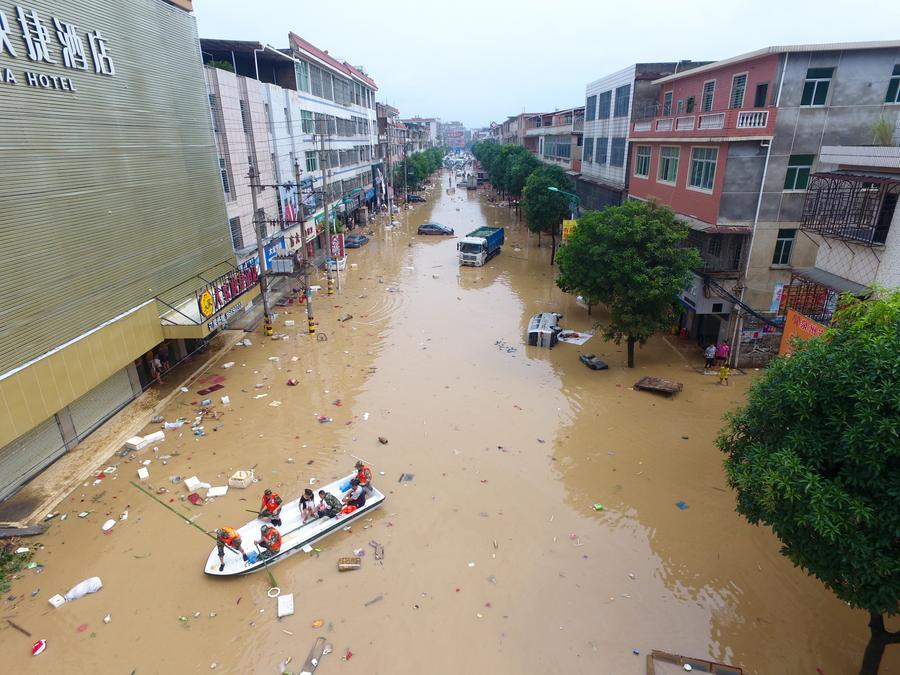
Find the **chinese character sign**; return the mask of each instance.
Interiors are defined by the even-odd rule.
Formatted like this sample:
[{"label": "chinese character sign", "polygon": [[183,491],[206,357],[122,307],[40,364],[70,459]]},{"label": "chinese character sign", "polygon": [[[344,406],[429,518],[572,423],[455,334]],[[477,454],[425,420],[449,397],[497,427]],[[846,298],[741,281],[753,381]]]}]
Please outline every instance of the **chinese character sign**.
[{"label": "chinese character sign", "polygon": [[332,259],[340,259],[344,257],[344,234],[334,234],[330,236],[330,251]]},{"label": "chinese character sign", "polygon": [[40,15],[37,9],[16,4],[12,6],[18,27],[9,20],[12,15],[0,7],[0,60],[26,58],[36,63],[59,64],[68,69],[86,71],[91,69],[98,74],[112,76],[116,73],[111,51],[106,39],[99,30],[80,31],[76,24],[56,16]]}]

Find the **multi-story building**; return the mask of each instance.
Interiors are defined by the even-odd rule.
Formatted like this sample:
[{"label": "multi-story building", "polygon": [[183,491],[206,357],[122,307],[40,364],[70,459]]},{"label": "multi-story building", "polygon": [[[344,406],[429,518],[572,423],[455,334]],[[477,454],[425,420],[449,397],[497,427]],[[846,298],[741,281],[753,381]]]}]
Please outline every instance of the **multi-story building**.
[{"label": "multi-story building", "polygon": [[573,175],[580,173],[583,137],[585,106],[548,113],[537,114],[525,118],[524,146],[545,163],[558,165]]},{"label": "multi-story building", "polygon": [[510,116],[500,125],[500,141],[504,144],[525,145],[526,120],[527,120],[541,113],[521,113],[521,114]]},{"label": "multi-story building", "polygon": [[443,122],[440,129],[442,138],[442,144],[449,148],[451,151],[456,152],[463,150],[469,139],[468,131],[461,122],[455,121]]},{"label": "multi-story building", "polygon": [[[817,250],[810,237],[798,236],[811,172],[815,173],[821,161],[822,147],[870,144],[877,124],[896,129],[900,108],[890,95],[900,61],[900,41],[771,47],[670,75],[654,81],[660,88],[657,112],[631,122],[630,198],[655,199],[672,207],[691,228],[691,241],[700,249],[704,262],[693,281],[694,294],[685,293],[682,327],[699,340],[741,339],[741,349],[731,350],[737,358],[745,348],[753,351],[756,331],[742,331],[744,312],[755,312],[754,320],[777,328],[777,290],[791,279],[793,269],[813,266]],[[729,312],[734,304],[742,310]]]},{"label": "multi-story building", "polygon": [[681,72],[701,64],[688,61],[660,63],[637,63],[587,84],[584,120],[584,137],[580,177],[575,181],[582,208],[595,209],[621,204],[627,194],[629,145],[631,121],[637,111],[637,117],[644,118],[649,109],[655,115],[660,87],[653,81],[676,72]]},{"label": "multi-story building", "polygon": [[[894,289],[900,287],[900,210],[897,205],[900,188],[900,146],[822,146],[817,161],[818,171],[810,175],[800,221],[800,230],[812,239],[818,249],[813,266],[792,268],[790,283],[783,287],[778,304],[778,315],[788,319],[785,334],[806,336],[823,332],[838,306],[838,299],[842,292],[864,297],[873,286]],[[900,85],[900,66],[887,89],[886,102],[899,103],[897,90]],[[790,309],[804,318],[788,316]],[[786,339],[782,341],[782,348],[790,346]]]},{"label": "multi-story building", "polygon": [[18,17],[28,30],[6,31],[16,22],[17,6],[12,0],[0,0],[0,71],[2,78],[0,145],[4,159],[0,164],[0,433],[0,499],[5,499],[32,476],[67,452],[152,383],[158,357],[164,369],[183,358],[258,293],[255,274],[236,274],[201,64],[197,57],[197,33],[189,2],[86,0],[32,0]]},{"label": "multi-story building", "polygon": [[427,124],[410,120],[406,120],[402,123],[406,126],[407,134],[408,152],[411,154],[421,152],[431,147],[430,135],[429,128]]},{"label": "multi-story building", "polygon": [[438,147],[441,143],[440,135],[441,125],[439,118],[431,118],[414,117],[402,120],[406,124],[422,125],[426,128],[427,136],[425,139],[425,146],[421,149],[426,149],[430,147]]},{"label": "multi-story building", "polygon": [[385,169],[384,175],[386,179],[384,200],[387,201],[388,192],[393,200],[393,167],[403,160],[407,139],[407,131],[406,126],[399,118],[399,113],[398,109],[385,103],[376,103],[376,110],[378,133],[377,158],[384,163]]},{"label": "multi-story building", "polygon": [[[249,173],[251,164],[258,174],[257,207],[263,210],[266,259],[270,260],[279,251],[298,251],[305,240],[309,257],[320,258],[324,255],[326,203],[330,217],[352,228],[363,205],[374,207],[383,170],[376,157],[377,137],[374,96],[376,85],[362,70],[339,61],[291,32],[289,49],[281,50],[256,42],[201,39],[201,52],[207,65],[207,84],[234,247],[242,267],[257,267],[256,238]],[[297,189],[297,167],[301,180]]]}]

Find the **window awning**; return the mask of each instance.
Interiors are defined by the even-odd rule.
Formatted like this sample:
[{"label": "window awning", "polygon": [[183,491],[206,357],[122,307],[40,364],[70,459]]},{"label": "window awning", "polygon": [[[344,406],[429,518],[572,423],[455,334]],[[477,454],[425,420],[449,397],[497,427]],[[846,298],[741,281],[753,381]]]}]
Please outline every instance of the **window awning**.
[{"label": "window awning", "polygon": [[871,291],[868,287],[826,271],[815,267],[809,267],[807,268],[795,268],[793,271],[795,275],[800,276],[807,280],[826,287],[841,293],[847,292],[857,296],[866,296]]}]

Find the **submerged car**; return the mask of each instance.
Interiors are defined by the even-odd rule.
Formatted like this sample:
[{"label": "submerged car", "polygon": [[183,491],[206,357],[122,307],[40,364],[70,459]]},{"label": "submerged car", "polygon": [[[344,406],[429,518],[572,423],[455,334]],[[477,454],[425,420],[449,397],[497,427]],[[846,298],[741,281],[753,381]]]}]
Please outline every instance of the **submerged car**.
[{"label": "submerged car", "polygon": [[592,370],[604,370],[608,369],[608,365],[593,354],[582,354],[579,358],[582,363]]},{"label": "submerged car", "polygon": [[407,203],[425,203],[426,199],[420,195],[409,195],[407,199]]},{"label": "submerged car", "polygon": [[355,234],[348,236],[345,240],[345,248],[358,248],[368,243],[369,239],[366,235],[362,234]]},{"label": "submerged car", "polygon": [[453,229],[447,226],[438,223],[430,222],[426,222],[419,226],[417,230],[417,234],[422,235],[454,235],[455,233]]}]

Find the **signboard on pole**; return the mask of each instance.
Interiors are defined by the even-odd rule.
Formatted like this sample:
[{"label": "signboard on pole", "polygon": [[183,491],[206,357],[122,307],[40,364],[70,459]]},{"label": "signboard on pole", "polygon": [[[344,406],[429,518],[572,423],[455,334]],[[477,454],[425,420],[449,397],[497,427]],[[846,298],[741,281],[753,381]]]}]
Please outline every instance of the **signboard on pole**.
[{"label": "signboard on pole", "polygon": [[779,350],[779,355],[787,354],[791,352],[791,338],[798,337],[802,339],[807,339],[818,336],[825,332],[826,326],[807,317],[791,309],[788,309]]},{"label": "signboard on pole", "polygon": [[567,242],[571,238],[578,220],[563,220],[562,225],[562,241]]},{"label": "signboard on pole", "polygon": [[333,259],[340,259],[344,257],[344,235],[341,233],[330,235],[330,254]]}]

